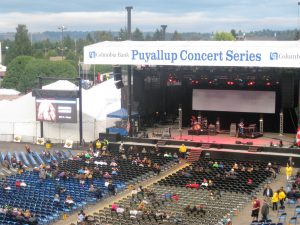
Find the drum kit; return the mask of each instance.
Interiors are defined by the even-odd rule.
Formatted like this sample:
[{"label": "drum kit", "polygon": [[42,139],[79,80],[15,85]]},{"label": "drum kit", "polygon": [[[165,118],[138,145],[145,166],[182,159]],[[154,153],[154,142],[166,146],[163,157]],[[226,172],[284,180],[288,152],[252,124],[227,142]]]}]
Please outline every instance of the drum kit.
[{"label": "drum kit", "polygon": [[198,121],[196,118],[197,117],[192,116],[191,119],[191,126],[192,130],[196,131],[203,130],[207,129],[207,118],[204,118],[198,117]]}]

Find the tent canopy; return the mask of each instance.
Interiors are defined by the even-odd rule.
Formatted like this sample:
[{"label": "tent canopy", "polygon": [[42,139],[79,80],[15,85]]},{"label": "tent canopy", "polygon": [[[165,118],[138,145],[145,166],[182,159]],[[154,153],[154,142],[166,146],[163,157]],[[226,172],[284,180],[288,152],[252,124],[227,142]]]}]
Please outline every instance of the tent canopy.
[{"label": "tent canopy", "polygon": [[[128,114],[127,109],[123,108],[122,108],[118,110],[110,113],[106,115],[108,116],[107,117],[111,118],[115,118],[126,119],[128,118]],[[138,113],[134,111],[132,111],[131,114],[132,117],[134,118],[138,116]]]}]

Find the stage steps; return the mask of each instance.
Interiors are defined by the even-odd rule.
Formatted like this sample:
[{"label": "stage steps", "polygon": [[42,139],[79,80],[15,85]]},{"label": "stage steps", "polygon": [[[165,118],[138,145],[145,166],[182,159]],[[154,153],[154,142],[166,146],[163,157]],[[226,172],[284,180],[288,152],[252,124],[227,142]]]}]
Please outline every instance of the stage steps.
[{"label": "stage steps", "polygon": [[192,148],[189,153],[189,154],[187,158],[187,162],[191,162],[190,163],[198,161],[201,155],[202,151],[202,149],[194,149]]}]

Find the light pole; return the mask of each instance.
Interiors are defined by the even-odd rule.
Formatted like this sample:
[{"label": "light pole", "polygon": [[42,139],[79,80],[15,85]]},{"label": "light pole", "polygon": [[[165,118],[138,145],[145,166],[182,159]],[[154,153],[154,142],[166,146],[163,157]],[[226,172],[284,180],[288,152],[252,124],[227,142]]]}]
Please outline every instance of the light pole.
[{"label": "light pole", "polygon": [[[127,95],[128,97],[127,102],[128,120],[129,127],[129,131],[128,133],[129,137],[132,137],[132,114],[132,86],[131,82],[133,74],[133,71],[131,65],[128,65],[127,68],[127,78],[128,84]],[[128,6],[124,8],[127,10],[127,39],[130,40],[131,40],[132,36],[131,29],[131,12],[133,8],[132,6]]]},{"label": "light pole", "polygon": [[162,31],[162,40],[165,41],[166,35],[166,31],[167,25],[161,25]]},{"label": "light pole", "polygon": [[68,29],[63,25],[61,26],[59,26],[58,29],[61,30],[61,45],[62,57],[62,61],[64,58],[64,35],[63,34],[64,30]]}]

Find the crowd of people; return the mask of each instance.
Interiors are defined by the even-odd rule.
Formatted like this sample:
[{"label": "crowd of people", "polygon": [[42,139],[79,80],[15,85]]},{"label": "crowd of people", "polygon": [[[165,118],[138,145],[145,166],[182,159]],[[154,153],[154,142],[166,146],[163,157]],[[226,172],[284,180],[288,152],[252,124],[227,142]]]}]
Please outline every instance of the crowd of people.
[{"label": "crowd of people", "polygon": [[[270,184],[266,185],[263,191],[263,198],[261,202],[256,196],[253,197],[252,202],[252,207],[251,216],[253,221],[266,221],[270,220],[270,210],[277,212],[279,210],[285,212],[286,202],[291,203],[295,203],[300,197],[300,192],[298,184],[300,185],[300,172],[299,170],[294,178],[293,175],[293,167],[291,163],[292,162],[288,162],[285,168],[285,171],[287,183],[287,189],[282,186],[277,190],[273,190]],[[274,167],[277,169],[275,174],[273,175],[274,179],[280,171],[280,167]],[[268,163],[266,170],[270,170],[273,168],[271,163]],[[290,182],[292,184],[290,187]],[[294,179],[292,182],[292,178]],[[261,217],[259,217],[260,215],[261,213]]]},{"label": "crowd of people", "polygon": [[155,190],[143,188],[142,186],[136,187],[133,184],[128,187],[131,192],[130,207],[123,207],[114,203],[111,206],[111,212],[116,214],[125,218],[143,218],[154,219],[158,222],[159,221],[179,223],[181,220],[181,215],[177,213],[174,213],[170,211],[161,209],[163,205],[168,204],[176,204],[179,200],[180,197],[175,193],[167,192],[160,196],[156,194]]},{"label": "crowd of people", "polygon": [[11,218],[18,222],[20,224],[26,224],[33,225],[37,225],[38,223],[37,216],[36,218],[35,214],[31,213],[29,209],[23,210],[20,208],[14,208],[6,205],[0,208],[0,214],[5,214],[7,218]]}]

